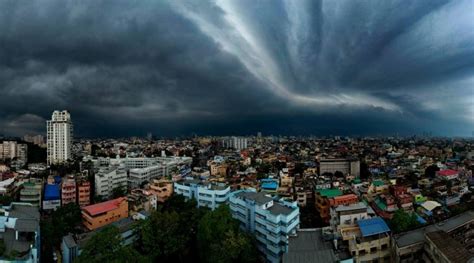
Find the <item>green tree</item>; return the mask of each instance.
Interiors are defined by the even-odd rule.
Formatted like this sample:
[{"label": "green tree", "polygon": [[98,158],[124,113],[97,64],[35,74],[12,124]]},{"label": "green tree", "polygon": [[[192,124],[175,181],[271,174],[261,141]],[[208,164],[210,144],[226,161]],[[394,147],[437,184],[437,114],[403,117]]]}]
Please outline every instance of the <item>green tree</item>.
[{"label": "green tree", "polygon": [[58,245],[61,241],[63,236],[67,235],[69,233],[78,233],[78,228],[82,222],[81,210],[79,205],[75,203],[70,203],[58,208],[57,210],[53,212],[52,216],[51,221],[52,226],[54,226],[52,230],[52,240],[53,244]]},{"label": "green tree", "polygon": [[126,187],[117,187],[112,190],[112,198],[116,198],[123,197],[127,195],[127,191]]},{"label": "green tree", "polygon": [[97,263],[106,262],[143,262],[147,260],[131,247],[127,246],[123,246],[121,236],[118,228],[114,226],[108,226],[91,237],[84,246],[80,255],[77,259],[77,262],[99,262]]},{"label": "green tree", "polygon": [[396,233],[407,231],[415,228],[419,226],[421,224],[417,221],[417,217],[415,213],[408,213],[401,209],[400,209],[395,212],[393,217],[390,221],[389,223],[392,231]]},{"label": "green tree", "polygon": [[221,263],[234,262],[255,262],[257,258],[256,250],[253,241],[249,235],[240,230],[238,222],[234,219],[232,217],[228,206],[222,205],[215,210],[204,215],[202,219],[199,222],[197,237],[198,246],[200,254],[200,258],[202,262],[217,262]]}]

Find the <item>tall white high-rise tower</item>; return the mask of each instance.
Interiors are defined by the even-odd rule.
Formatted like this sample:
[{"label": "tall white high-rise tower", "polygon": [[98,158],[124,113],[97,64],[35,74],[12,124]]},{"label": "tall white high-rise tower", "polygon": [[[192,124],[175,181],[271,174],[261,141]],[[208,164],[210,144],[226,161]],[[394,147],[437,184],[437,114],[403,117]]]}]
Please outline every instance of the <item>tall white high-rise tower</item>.
[{"label": "tall white high-rise tower", "polygon": [[72,147],[73,127],[70,114],[68,111],[64,110],[65,111],[54,111],[52,115],[52,119],[47,121],[47,160],[48,164],[57,164],[66,162],[68,159],[72,159]]}]

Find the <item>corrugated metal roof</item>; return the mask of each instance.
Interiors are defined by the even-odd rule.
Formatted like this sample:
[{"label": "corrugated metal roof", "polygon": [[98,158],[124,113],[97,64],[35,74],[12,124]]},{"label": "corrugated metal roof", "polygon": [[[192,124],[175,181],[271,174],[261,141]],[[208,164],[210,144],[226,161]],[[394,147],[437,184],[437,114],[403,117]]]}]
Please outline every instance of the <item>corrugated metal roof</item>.
[{"label": "corrugated metal roof", "polygon": [[382,233],[390,232],[389,228],[383,219],[379,217],[373,217],[375,218],[366,219],[357,221],[359,227],[363,237],[365,237],[374,235]]}]

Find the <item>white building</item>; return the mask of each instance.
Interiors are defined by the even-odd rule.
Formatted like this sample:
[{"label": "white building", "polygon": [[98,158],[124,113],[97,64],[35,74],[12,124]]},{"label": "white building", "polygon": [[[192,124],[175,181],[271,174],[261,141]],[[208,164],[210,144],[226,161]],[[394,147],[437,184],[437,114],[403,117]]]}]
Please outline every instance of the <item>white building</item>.
[{"label": "white building", "polygon": [[95,177],[95,189],[96,195],[104,198],[108,198],[112,196],[113,190],[117,188],[121,188],[126,189],[127,187],[127,174],[124,164],[116,166],[112,166],[99,170]]},{"label": "white building", "polygon": [[195,199],[197,201],[198,207],[207,207],[213,210],[218,207],[218,206],[227,202],[230,194],[230,187],[224,184],[214,183],[202,182],[198,180],[186,180],[174,183],[174,193],[184,196],[187,200],[191,199]]},{"label": "white building", "polygon": [[232,137],[224,138],[222,142],[223,147],[228,148],[232,148],[239,151],[248,147],[248,139],[245,137],[234,137],[236,136]]},{"label": "white building", "polygon": [[47,160],[48,164],[54,164],[63,163],[72,158],[72,145],[73,127],[70,115],[68,111],[54,111],[52,115],[52,119],[47,121]]},{"label": "white building", "polygon": [[333,173],[333,174],[338,171],[343,173],[345,175],[351,175],[355,177],[359,177],[360,175],[360,161],[358,160],[346,159],[335,159],[329,158],[331,159],[321,159],[320,162],[320,175],[323,175],[325,173]]},{"label": "white building", "polygon": [[130,169],[129,174],[129,185],[131,189],[138,188],[144,181],[150,182],[152,178],[153,179],[161,178],[166,172],[166,166],[163,166],[159,164],[160,165],[155,165],[143,168],[138,168]]},{"label": "white building", "polygon": [[1,160],[12,159],[16,158],[25,164],[26,164],[27,160],[27,144],[20,144],[15,141],[4,141],[4,142],[0,144],[0,158]]},{"label": "white building", "polygon": [[288,251],[288,242],[289,236],[297,235],[297,231],[299,228],[299,210],[297,202],[276,201],[269,196],[262,192],[254,192],[254,190],[239,190],[231,194],[229,198],[230,207],[233,217],[239,221],[242,228],[255,235],[258,249],[265,255],[268,262],[276,263],[281,262],[282,255]]}]

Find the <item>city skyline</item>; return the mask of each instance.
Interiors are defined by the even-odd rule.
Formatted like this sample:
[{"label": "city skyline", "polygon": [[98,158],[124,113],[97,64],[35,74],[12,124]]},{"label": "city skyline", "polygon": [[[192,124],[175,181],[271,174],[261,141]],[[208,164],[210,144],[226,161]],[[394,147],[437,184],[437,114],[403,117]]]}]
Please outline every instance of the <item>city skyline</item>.
[{"label": "city skyline", "polygon": [[474,25],[472,1],[389,2],[295,1],[201,1],[197,2],[173,1],[47,1],[1,1],[0,9],[0,134],[19,137],[28,134],[46,134],[46,123],[55,109],[71,111],[75,137],[104,137],[145,136],[148,131],[157,136],[204,135],[247,135],[262,132],[266,135],[410,135],[428,133],[439,136],[472,136],[474,129]]}]

